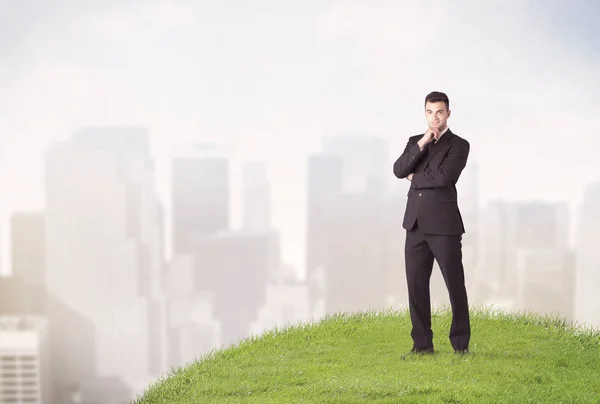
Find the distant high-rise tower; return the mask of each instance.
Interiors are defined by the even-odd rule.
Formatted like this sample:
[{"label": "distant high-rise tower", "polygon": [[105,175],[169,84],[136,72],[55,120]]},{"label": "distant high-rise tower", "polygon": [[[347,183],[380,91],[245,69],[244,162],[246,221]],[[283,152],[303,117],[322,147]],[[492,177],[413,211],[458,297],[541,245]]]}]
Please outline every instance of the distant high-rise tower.
[{"label": "distant high-rise tower", "polygon": [[309,283],[309,298],[311,310],[315,311],[315,307],[324,296],[324,272],[327,259],[327,225],[330,212],[331,201],[342,189],[342,160],[337,156],[322,154],[309,156],[308,167],[307,218],[306,253],[306,277]]},{"label": "distant high-rise tower", "polygon": [[385,203],[378,195],[371,193],[349,193],[338,195],[333,199],[327,221],[326,229],[323,235],[326,254],[325,271],[325,288],[324,307],[326,314],[341,311],[376,310],[385,308],[388,301],[389,291],[387,283],[387,261],[386,235],[384,221],[390,217],[385,214]]},{"label": "distant high-rise tower", "polygon": [[193,273],[195,290],[213,294],[214,313],[221,323],[221,333],[222,343],[227,344],[247,336],[252,322],[256,320],[260,308],[265,302],[268,277],[280,266],[279,248],[278,240],[268,233],[260,233],[240,231],[230,231],[218,234],[201,237],[198,241],[193,259],[194,268]]},{"label": "distant high-rise tower", "polygon": [[22,281],[33,286],[45,289],[45,219],[43,213],[15,213],[11,219],[11,253],[12,275]]},{"label": "distant high-rise tower", "polygon": [[5,261],[4,263],[5,258],[3,253],[4,249],[4,245],[3,241],[4,239],[3,228],[0,224],[0,276],[5,276],[10,274],[10,269],[5,267]]},{"label": "distant high-rise tower", "polygon": [[53,402],[52,395],[50,354],[47,330],[47,322],[45,318],[36,316],[28,317],[19,316],[17,317],[0,317],[0,403],[21,403],[42,404]]},{"label": "distant high-rise tower", "polygon": [[209,144],[198,144],[189,146],[177,152],[172,161],[172,197],[174,253],[180,254],[192,253],[194,244],[200,237],[230,229],[230,174],[229,159],[217,146]]},{"label": "distant high-rise tower", "polygon": [[[479,206],[479,164],[474,160],[470,159],[463,171],[457,183],[457,187],[459,196],[459,206],[462,216],[471,216],[476,217]],[[469,226],[468,222],[465,226]]]},{"label": "distant high-rise tower", "polygon": [[600,273],[598,261],[598,247],[600,243],[600,183],[595,183],[588,186],[584,194],[583,202],[578,213],[579,220],[576,247],[576,260],[574,316],[578,321],[594,327],[600,329],[600,301],[598,297],[598,285],[600,285]]},{"label": "distant high-rise tower", "polygon": [[342,165],[342,191],[353,193],[371,193],[382,195],[388,190],[389,182],[392,172],[389,160],[389,140],[383,137],[365,136],[333,136],[323,138],[323,152],[340,158]]},{"label": "distant high-rise tower", "polygon": [[568,210],[565,203],[532,202],[512,202],[494,201],[489,204],[483,216],[481,262],[477,279],[480,287],[482,300],[486,303],[496,299],[510,299],[515,309],[532,310],[540,313],[547,310],[554,314],[571,315],[572,292],[570,287],[572,272],[569,267],[568,232]]},{"label": "distant high-rise tower", "polygon": [[[327,265],[331,265],[331,254],[332,238],[340,234],[338,229],[331,228],[332,223],[339,224],[345,220],[354,221],[352,217],[340,217],[341,212],[346,212],[345,208],[339,212],[336,202],[352,200],[350,195],[370,195],[376,199],[383,198],[387,191],[392,172],[389,163],[388,148],[389,142],[387,138],[368,136],[331,136],[323,138],[323,153],[311,156],[308,163],[308,190],[306,256],[306,275],[310,285],[309,290],[311,309],[315,312],[324,301],[326,289],[331,289],[332,285],[326,285],[327,282],[336,282]],[[351,199],[338,198],[343,193]],[[332,217],[336,218],[335,222],[330,221]]]},{"label": "distant high-rise tower", "polygon": [[[87,383],[91,372],[101,377],[118,377],[135,390],[142,387],[154,376],[150,356],[160,356],[160,346],[152,344],[149,338],[149,327],[160,314],[151,311],[150,296],[161,290],[158,284],[162,263],[160,252],[160,212],[154,185],[154,168],[149,151],[150,141],[147,129],[142,127],[93,127],[80,129],[68,141],[53,143],[46,155],[46,221],[45,225],[46,263],[46,284],[48,293],[74,312],[90,321],[95,328],[94,341],[81,342],[78,330],[59,313],[49,310],[49,329],[60,330],[59,347],[52,346],[52,352],[60,362],[53,373],[64,382]],[[87,362],[79,357],[80,351],[90,344],[95,348],[96,360],[95,369],[90,369]]]},{"label": "distant high-rise tower", "polygon": [[267,165],[263,162],[244,162],[242,172],[242,220],[244,229],[254,231],[263,231],[271,229],[271,221],[270,212],[271,208],[270,193],[270,189],[267,170]]}]

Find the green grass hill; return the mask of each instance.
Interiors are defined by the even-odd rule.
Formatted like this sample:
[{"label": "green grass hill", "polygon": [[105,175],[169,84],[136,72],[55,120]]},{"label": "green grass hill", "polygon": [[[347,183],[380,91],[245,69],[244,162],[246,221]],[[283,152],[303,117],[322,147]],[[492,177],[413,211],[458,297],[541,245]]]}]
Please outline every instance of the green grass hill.
[{"label": "green grass hill", "polygon": [[451,318],[447,308],[434,311],[433,326],[436,355],[401,358],[412,346],[410,335],[410,321],[407,311],[363,312],[328,316],[320,321],[271,331],[242,341],[235,346],[212,352],[199,360],[175,371],[153,385],[132,403],[136,404],[231,403],[456,403],[600,403],[600,333],[591,330],[571,326],[564,320],[527,313],[509,314],[483,307],[471,309],[472,326],[471,353],[464,356],[455,356],[447,337]]}]

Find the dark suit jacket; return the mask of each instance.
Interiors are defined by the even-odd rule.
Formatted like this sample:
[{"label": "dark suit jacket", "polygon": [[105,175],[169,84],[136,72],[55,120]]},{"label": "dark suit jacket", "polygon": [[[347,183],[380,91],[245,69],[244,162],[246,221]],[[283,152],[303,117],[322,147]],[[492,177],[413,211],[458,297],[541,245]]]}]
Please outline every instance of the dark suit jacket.
[{"label": "dark suit jacket", "polygon": [[403,224],[404,229],[411,230],[416,223],[426,234],[451,235],[460,235],[466,232],[458,206],[456,184],[462,171],[466,165],[470,149],[469,142],[453,133],[448,129],[436,144],[429,143],[421,152],[417,143],[423,134],[410,137],[403,153],[394,164],[393,170],[396,177],[402,179],[413,173]]}]

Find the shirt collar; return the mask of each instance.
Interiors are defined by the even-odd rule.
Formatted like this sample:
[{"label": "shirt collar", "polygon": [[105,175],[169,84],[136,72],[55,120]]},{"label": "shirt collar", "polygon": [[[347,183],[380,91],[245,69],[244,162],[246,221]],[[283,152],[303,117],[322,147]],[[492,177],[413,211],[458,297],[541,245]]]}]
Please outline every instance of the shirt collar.
[{"label": "shirt collar", "polygon": [[449,127],[447,126],[441,133],[440,131],[440,136],[438,138],[434,143],[437,143],[441,138],[444,134],[445,133],[448,131]]}]

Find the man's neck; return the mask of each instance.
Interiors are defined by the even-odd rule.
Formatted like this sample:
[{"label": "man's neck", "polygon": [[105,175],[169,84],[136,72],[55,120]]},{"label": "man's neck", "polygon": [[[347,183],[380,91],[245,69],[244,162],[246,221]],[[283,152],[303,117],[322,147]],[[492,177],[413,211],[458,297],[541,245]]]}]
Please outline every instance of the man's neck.
[{"label": "man's neck", "polygon": [[448,126],[446,126],[445,129],[444,129],[440,132],[440,136],[435,141],[435,143],[437,143],[448,129]]}]

